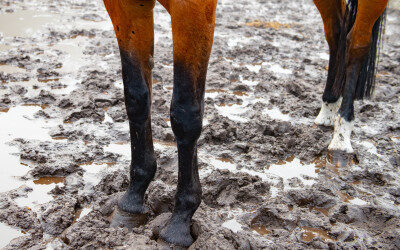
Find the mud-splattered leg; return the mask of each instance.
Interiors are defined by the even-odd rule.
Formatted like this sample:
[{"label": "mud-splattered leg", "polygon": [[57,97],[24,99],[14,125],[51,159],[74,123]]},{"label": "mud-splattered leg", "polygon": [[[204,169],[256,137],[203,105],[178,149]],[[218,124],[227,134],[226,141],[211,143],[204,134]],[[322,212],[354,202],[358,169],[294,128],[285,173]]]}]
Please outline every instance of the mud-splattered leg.
[{"label": "mud-splattered leg", "polygon": [[324,24],[325,35],[329,46],[329,54],[330,52],[328,75],[322,100],[321,110],[315,120],[315,125],[332,126],[341,102],[341,98],[337,95],[334,94],[332,88],[335,81],[336,73],[336,67],[338,56],[338,50],[341,30],[345,9],[345,1],[341,0],[313,0],[320,13]]},{"label": "mud-splattered leg", "polygon": [[151,71],[153,64],[154,24],[153,23],[153,8],[155,4],[155,0],[131,0],[127,1],[111,0],[104,0],[105,5],[113,24],[118,41],[122,65],[122,73],[124,86],[125,102],[129,123],[131,139],[131,149],[132,159],[130,171],[130,183],[127,191],[117,205],[122,211],[139,214],[146,212],[143,202],[144,194],[156,171],[156,161],[154,155],[151,127],[150,111],[151,107],[151,86],[152,82]]},{"label": "mud-splattered leg", "polygon": [[215,17],[216,0],[170,0],[169,7],[172,21],[174,64],[174,86],[170,112],[171,112],[171,125],[177,141],[179,166],[178,184],[173,214],[168,224],[161,232],[161,238],[170,243],[188,247],[194,242],[190,232],[190,226],[191,218],[201,202],[201,189],[198,172],[197,159],[197,141],[201,133],[204,104],[204,91],[208,62],[213,41]]},{"label": "mud-splattered leg", "polygon": [[354,102],[356,94],[357,83],[363,63],[370,51],[372,29],[376,21],[382,14],[386,7],[388,0],[359,0],[356,19],[353,27],[348,36],[346,56],[346,80],[343,93],[343,99],[339,111],[339,115],[335,120],[333,138],[328,148],[330,150],[339,150],[348,153],[353,153],[353,149],[351,145],[350,137],[353,129],[354,117]]}]

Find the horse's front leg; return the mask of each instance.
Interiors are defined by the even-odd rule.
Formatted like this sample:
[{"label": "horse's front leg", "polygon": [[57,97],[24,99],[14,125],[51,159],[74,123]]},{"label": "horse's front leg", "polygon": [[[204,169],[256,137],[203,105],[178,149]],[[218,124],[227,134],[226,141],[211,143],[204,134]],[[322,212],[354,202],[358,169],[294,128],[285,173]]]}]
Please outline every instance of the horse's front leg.
[{"label": "horse's front leg", "polygon": [[343,51],[344,45],[341,49],[340,39],[345,39],[346,32],[342,29],[345,10],[345,0],[314,0],[314,2],[321,15],[323,21],[326,40],[329,46],[329,55],[330,53],[329,62],[328,75],[322,100],[321,110],[315,120],[316,125],[332,126],[341,102],[340,96],[332,91],[336,76],[337,63],[340,63],[340,57],[344,55],[345,51]]},{"label": "horse's front leg", "polygon": [[153,58],[154,31],[153,16],[153,8],[155,4],[155,0],[132,0],[128,1],[108,0],[104,0],[105,5],[113,24],[119,46],[122,66],[122,73],[124,88],[125,102],[129,123],[131,139],[131,154],[132,160],[130,168],[130,181],[129,188],[118,203],[118,207],[123,211],[131,213],[145,213],[146,209],[143,203],[144,194],[156,171],[156,161],[155,159],[152,138],[150,113],[151,105],[151,94]]},{"label": "horse's front leg", "polygon": [[215,11],[217,0],[191,0],[187,1],[177,0],[171,0],[168,5],[172,20],[174,67],[174,87],[170,111],[171,115],[171,125],[177,141],[179,170],[177,191],[175,199],[175,207],[171,218],[168,224],[161,232],[161,238],[168,242],[183,246],[190,246],[193,241],[190,231],[191,218],[201,202],[201,188],[199,178],[197,162],[197,141],[201,133],[204,107],[204,92],[208,62],[213,41],[215,17]]},{"label": "horse's front leg", "polygon": [[[385,10],[388,0],[358,0],[358,7],[355,22],[347,38],[345,83],[343,90],[343,100],[340,107],[338,116],[335,120],[334,127],[334,133],[333,138],[328,148],[330,150],[339,150],[348,153],[353,153],[350,137],[353,129],[354,117],[354,102],[355,98],[362,98],[366,92],[368,78],[367,74],[371,75],[374,74],[375,60],[375,56],[371,53],[376,53],[376,49],[371,49],[371,44],[376,42],[377,30],[374,31],[375,41],[372,40],[373,27],[377,20]],[[372,60],[370,65],[368,60]],[[377,47],[377,44],[372,45]]]}]

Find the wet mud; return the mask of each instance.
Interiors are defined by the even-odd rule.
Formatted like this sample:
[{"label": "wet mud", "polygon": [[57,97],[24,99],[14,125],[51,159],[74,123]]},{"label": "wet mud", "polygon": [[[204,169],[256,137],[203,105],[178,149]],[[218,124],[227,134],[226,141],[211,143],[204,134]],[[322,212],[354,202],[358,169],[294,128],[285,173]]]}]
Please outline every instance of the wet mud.
[{"label": "wet mud", "polygon": [[[337,158],[327,152],[333,129],[312,125],[318,113],[327,72],[329,55],[319,14],[311,1],[280,1],[218,0],[215,40],[210,63],[205,98],[205,118],[198,151],[200,175],[203,190],[203,201],[194,216],[191,231],[195,241],[190,249],[231,249],[380,248],[387,249],[400,248],[400,176],[398,170],[400,166],[400,85],[400,13],[398,1],[393,1],[388,12],[387,26],[378,71],[376,91],[372,100],[357,101],[355,127],[352,139],[355,155]],[[143,218],[132,218],[115,210],[116,202],[128,185],[128,172],[130,161],[129,135],[123,95],[119,54],[112,26],[101,0],[75,1],[7,1],[0,1],[0,146],[0,247],[7,249],[49,249],[105,248],[168,249],[168,245],[159,239],[158,234],[171,215],[177,181],[177,152],[169,117],[169,107],[173,84],[172,37],[169,14],[157,3],[155,9],[155,51],[153,80],[152,121],[155,150],[158,166],[155,179],[150,185],[145,199],[150,212]],[[125,228],[125,221],[135,225]]]}]

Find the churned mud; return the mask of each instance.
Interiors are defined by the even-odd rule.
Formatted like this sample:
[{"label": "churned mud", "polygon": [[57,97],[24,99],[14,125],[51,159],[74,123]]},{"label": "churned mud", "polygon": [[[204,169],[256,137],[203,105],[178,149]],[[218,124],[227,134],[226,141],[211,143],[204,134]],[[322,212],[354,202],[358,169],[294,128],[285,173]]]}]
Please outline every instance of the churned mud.
[{"label": "churned mud", "polygon": [[[311,0],[292,1],[286,0],[251,1],[247,0],[218,0],[215,40],[208,75],[204,127],[199,143],[199,166],[204,199],[193,219],[192,234],[196,240],[190,249],[337,248],[400,248],[400,178],[399,174],[400,158],[400,85],[400,4],[394,0],[388,16],[374,98],[356,104],[356,121],[352,141],[357,154],[346,164],[333,164],[326,150],[332,135],[332,129],[314,126],[313,121],[319,110],[328,64],[328,52],[319,15]],[[158,171],[147,192],[147,205],[151,212],[137,228],[110,227],[116,201],[128,185],[128,171],[130,154],[128,126],[124,108],[119,55],[112,27],[102,2],[98,0],[35,1],[5,0],[0,2],[0,246],[9,249],[40,249],[113,248],[168,249],[158,238],[158,233],[172,211],[177,179],[177,152],[169,120],[169,107],[172,85],[172,39],[169,15],[158,3],[155,8],[155,57],[152,116],[155,149],[158,161]]]}]

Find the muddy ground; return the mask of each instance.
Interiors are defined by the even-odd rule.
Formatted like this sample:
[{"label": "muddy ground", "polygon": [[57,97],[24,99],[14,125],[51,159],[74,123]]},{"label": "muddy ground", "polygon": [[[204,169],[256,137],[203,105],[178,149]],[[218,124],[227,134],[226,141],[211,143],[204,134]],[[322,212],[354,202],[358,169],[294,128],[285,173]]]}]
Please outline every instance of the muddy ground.
[{"label": "muddy ground", "polygon": [[[376,91],[372,100],[357,102],[355,128],[352,139],[357,157],[353,165],[338,167],[330,163],[326,150],[332,135],[332,129],[313,126],[313,120],[318,113],[327,72],[328,56],[321,20],[311,0],[292,1],[286,0],[218,0],[215,39],[208,75],[204,127],[199,143],[199,159],[201,182],[203,186],[203,201],[193,219],[192,233],[196,240],[190,249],[337,248],[400,248],[400,178],[399,174],[400,158],[400,98],[400,18],[399,3],[394,1],[388,12],[387,25],[380,61]],[[156,37],[152,116],[155,149],[158,161],[158,171],[148,190],[147,203],[151,212],[148,223],[132,230],[109,227],[115,201],[128,186],[129,137],[123,99],[119,54],[113,30],[102,2],[95,0],[38,1],[2,0],[0,4],[0,135],[1,139],[0,202],[0,246],[9,249],[45,249],[106,248],[169,249],[159,238],[157,232],[171,213],[177,180],[177,153],[169,119],[169,107],[172,85],[172,37],[168,14],[158,3],[155,8]]]}]

